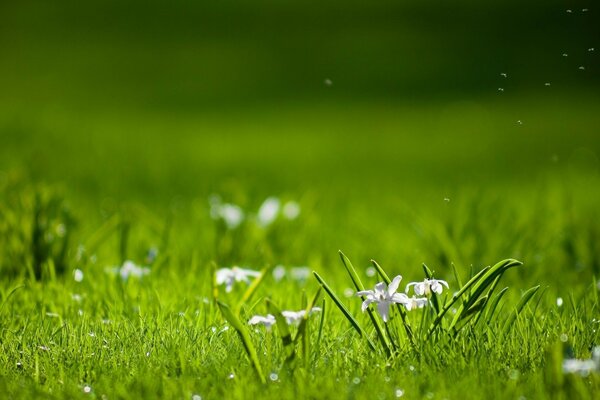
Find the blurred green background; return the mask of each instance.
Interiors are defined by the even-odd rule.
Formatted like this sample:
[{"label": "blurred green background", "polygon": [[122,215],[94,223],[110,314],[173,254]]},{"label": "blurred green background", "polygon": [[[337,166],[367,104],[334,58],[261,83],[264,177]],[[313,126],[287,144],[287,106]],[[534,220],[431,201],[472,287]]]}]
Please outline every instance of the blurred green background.
[{"label": "blurred green background", "polygon": [[[330,264],[339,247],[360,259],[372,257],[390,265],[430,263],[447,266],[450,260],[466,266],[514,256],[539,267],[549,262],[598,276],[598,229],[600,125],[598,58],[599,14],[591,2],[535,1],[266,1],[197,2],[180,0],[167,3],[150,1],[57,2],[35,1],[3,2],[0,6],[0,181],[8,207],[15,207],[6,194],[30,183],[48,185],[63,193],[77,218],[80,237],[89,237],[121,204],[142,204],[160,218],[175,213],[175,237],[187,247],[201,247],[202,256],[226,261],[310,263],[316,267]],[[270,194],[300,201],[303,218],[264,248],[250,245],[224,257],[207,248],[208,197],[212,192],[253,211]]]}]

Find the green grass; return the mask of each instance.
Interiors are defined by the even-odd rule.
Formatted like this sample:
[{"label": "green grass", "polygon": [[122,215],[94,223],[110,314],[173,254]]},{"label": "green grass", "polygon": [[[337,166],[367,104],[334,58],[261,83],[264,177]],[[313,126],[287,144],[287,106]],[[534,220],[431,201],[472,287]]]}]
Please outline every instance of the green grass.
[{"label": "green grass", "polygon": [[[600,388],[599,376],[562,375],[562,356],[588,358],[599,341],[598,280],[600,276],[598,142],[594,127],[599,125],[596,96],[566,93],[554,98],[534,94],[510,99],[485,98],[459,103],[420,104],[339,102],[258,105],[251,108],[207,111],[203,115],[134,112],[126,115],[115,110],[32,112],[24,119],[9,111],[1,117],[0,231],[1,302],[0,315],[0,390],[13,398],[191,398],[194,393],[206,398],[394,398],[402,392],[404,398],[591,398]],[[225,321],[213,297],[213,263],[222,268],[237,264],[256,269],[282,264],[287,266],[308,265],[322,277],[374,344],[374,351],[325,293],[325,317],[311,316],[299,336],[293,326],[295,362],[285,362],[292,349],[282,343],[279,329],[245,328],[267,382],[262,385],[236,331]],[[353,285],[338,257],[338,249],[345,250],[365,288],[371,288],[379,279],[365,275],[374,258],[391,277],[402,273],[405,282],[423,279],[423,262],[455,292],[482,268],[507,257],[523,261],[523,266],[506,271],[490,298],[508,286],[491,319],[474,317],[455,334],[448,330],[452,315],[428,338],[433,308],[412,311],[406,316],[417,335],[414,346],[404,338],[397,314],[390,324],[397,349],[387,358],[368,315],[360,312],[360,298],[343,296]],[[302,214],[294,221],[279,219],[264,230],[249,220],[232,232],[210,218],[208,197],[213,192],[253,214],[268,195],[300,202]],[[303,310],[320,285],[316,279],[275,281],[269,272],[240,310],[240,321],[268,313],[267,297],[281,310]],[[105,270],[128,259],[144,265],[150,248],[159,250],[149,275],[124,281]],[[230,294],[221,289],[217,298],[235,311],[245,289],[241,283]],[[527,288],[541,287],[517,315],[514,311]],[[83,270],[83,282],[73,280],[73,269]],[[480,307],[475,298],[466,305]]]}]

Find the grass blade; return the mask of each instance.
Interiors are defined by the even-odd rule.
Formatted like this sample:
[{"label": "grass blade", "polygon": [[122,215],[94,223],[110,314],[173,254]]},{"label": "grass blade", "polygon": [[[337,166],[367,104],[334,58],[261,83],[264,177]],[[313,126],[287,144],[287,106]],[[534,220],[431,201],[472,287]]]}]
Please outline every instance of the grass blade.
[{"label": "grass blade", "polygon": [[[391,354],[391,346],[389,341],[387,337],[384,333],[384,328],[379,320],[374,316],[372,309],[367,308],[367,312],[372,323],[375,329],[379,339],[387,355],[390,356]],[[361,291],[365,290],[364,286],[352,264],[342,251],[339,251],[340,258],[348,273],[357,291]],[[361,298],[364,302],[365,299],[362,295]]]},{"label": "grass blade", "polygon": [[508,287],[504,287],[494,298],[491,304],[486,312],[486,321],[488,325],[490,323],[494,313],[499,303],[508,289]]},{"label": "grass blade", "polygon": [[280,308],[273,303],[270,299],[265,299],[270,312],[275,316],[277,328],[281,337],[282,343],[284,347],[286,354],[286,362],[291,362],[295,358],[295,354],[294,347],[291,334],[288,326],[286,318],[282,314]]},{"label": "grass blade", "polygon": [[453,304],[457,301],[474,285],[475,285],[490,268],[489,266],[483,269],[477,274],[470,279],[458,292],[454,294],[450,300],[442,309],[430,326],[427,336],[429,337],[440,323],[445,314],[449,311]]},{"label": "grass blade", "polygon": [[503,335],[507,334],[513,325],[514,321],[526,305],[533,297],[539,289],[541,285],[537,285],[527,290],[522,296],[519,302],[513,311],[505,321],[502,329]]},{"label": "grass blade", "polygon": [[333,301],[360,336],[365,338],[368,343],[370,348],[374,351],[377,351],[375,346],[366,333],[340,300],[331,289],[320,276],[319,274],[313,271],[314,276]]},{"label": "grass blade", "polygon": [[272,265],[263,269],[258,277],[256,277],[248,287],[241,298],[236,307],[236,314],[240,315],[239,314],[243,305],[249,301],[263,281],[268,272],[272,269]]},{"label": "grass blade", "polygon": [[[458,309],[456,314],[450,325],[450,329],[460,320],[463,318],[463,314],[476,302],[486,289],[488,287],[494,283],[505,272],[510,268],[522,265],[522,262],[512,259],[508,259],[499,262],[487,270],[485,274],[476,282],[475,282],[466,299]],[[475,275],[479,276],[480,274]]]},{"label": "grass blade", "polygon": [[259,361],[256,350],[251,340],[245,325],[244,325],[225,303],[217,301],[217,303],[222,315],[237,332],[243,344],[247,354],[262,384],[267,383]]}]

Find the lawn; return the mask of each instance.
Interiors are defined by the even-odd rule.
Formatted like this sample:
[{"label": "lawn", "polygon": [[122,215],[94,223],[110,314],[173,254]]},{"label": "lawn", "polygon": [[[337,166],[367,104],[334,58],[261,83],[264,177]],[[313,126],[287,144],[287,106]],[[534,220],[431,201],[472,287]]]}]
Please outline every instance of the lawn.
[{"label": "lawn", "polygon": [[[464,0],[444,34],[439,26],[447,10],[412,4],[367,6],[351,1],[346,12],[333,2],[314,15],[298,4],[284,6],[260,1],[265,16],[248,3],[193,7],[180,1],[165,16],[149,5],[135,25],[125,17],[142,6],[114,4],[76,9],[66,3],[55,7],[6,5],[0,44],[8,55],[0,66],[0,216],[0,391],[10,398],[180,398],[187,399],[306,398],[447,399],[594,398],[600,390],[600,150],[597,63],[587,12],[595,19],[594,9],[567,13],[560,4],[545,5],[536,29],[527,23],[537,15],[534,1],[514,21],[515,31],[501,35],[503,22],[517,6],[496,4],[493,18],[481,7]],[[399,274],[403,277],[388,311],[377,296],[363,313],[357,292],[387,285]],[[229,31],[205,16],[228,20]],[[402,294],[409,282],[421,282],[407,290],[413,308]],[[226,277],[233,267],[239,281],[229,284]],[[412,57],[391,56],[388,50],[404,50]],[[426,277],[446,282],[439,287],[423,281]],[[255,316],[266,317],[256,325],[247,323]],[[287,311],[304,311],[296,320]]]}]

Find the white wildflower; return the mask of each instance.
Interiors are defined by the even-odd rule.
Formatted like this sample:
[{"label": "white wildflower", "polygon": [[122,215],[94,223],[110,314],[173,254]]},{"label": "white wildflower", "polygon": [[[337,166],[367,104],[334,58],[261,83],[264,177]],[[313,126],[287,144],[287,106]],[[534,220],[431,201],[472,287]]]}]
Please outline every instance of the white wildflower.
[{"label": "white wildflower", "polygon": [[75,269],[73,272],[73,279],[77,282],[82,282],[84,278],[84,273],[79,269]]},{"label": "white wildflower", "polygon": [[426,298],[419,298],[414,296],[407,299],[409,300],[404,304],[407,311],[411,311],[413,309],[419,308],[423,308],[428,303],[428,299]]},{"label": "white wildflower", "polygon": [[226,284],[226,292],[231,292],[234,282],[242,282],[249,283],[251,277],[256,277],[260,276],[261,272],[248,269],[245,269],[235,266],[231,268],[222,268],[216,271],[216,281],[217,285]]},{"label": "white wildflower", "polygon": [[286,274],[286,270],[284,266],[282,265],[278,265],[272,270],[273,277],[277,282],[281,281],[285,276]]},{"label": "white wildflower", "polygon": [[309,267],[305,266],[300,266],[298,267],[292,267],[290,273],[291,276],[293,280],[299,281],[303,281],[307,280],[310,276],[311,274],[311,270]]},{"label": "white wildflower", "polygon": [[248,322],[249,325],[257,325],[259,324],[265,326],[266,330],[270,330],[272,326],[276,323],[276,320],[274,316],[270,314],[269,314],[265,316],[257,315],[253,316]]},{"label": "white wildflower", "polygon": [[258,210],[257,219],[258,223],[261,227],[265,227],[269,225],[274,222],[277,217],[279,213],[280,207],[280,200],[275,197],[268,197],[262,204]]},{"label": "white wildflower", "polygon": [[209,200],[210,206],[210,214],[212,219],[217,220],[223,220],[228,229],[232,230],[238,227],[243,221],[245,217],[244,212],[239,206],[229,203],[222,203],[220,197],[214,194]]},{"label": "white wildflower", "polygon": [[[286,323],[287,321],[288,325],[299,323],[305,316],[306,312],[305,310],[301,310],[296,312],[292,311],[282,311],[281,313],[286,319]],[[322,308],[318,307],[314,307],[310,310],[309,315],[311,315],[316,312],[320,312]]]},{"label": "white wildflower", "polygon": [[397,303],[406,305],[409,300],[405,294],[396,292],[399,286],[402,277],[399,275],[392,280],[388,287],[384,282],[380,282],[375,285],[374,290],[370,290],[360,291],[355,294],[358,296],[366,296],[366,298],[362,304],[362,311],[364,312],[371,303],[376,303],[378,312],[382,317],[384,322],[387,322],[389,318],[389,308],[391,304]]},{"label": "white wildflower", "polygon": [[421,296],[429,296],[433,292],[441,295],[444,286],[449,289],[448,283],[446,281],[434,279],[429,279],[425,278],[422,282],[413,282],[409,283],[406,287],[405,292],[408,293],[410,287],[414,285],[414,291],[416,295]]}]

